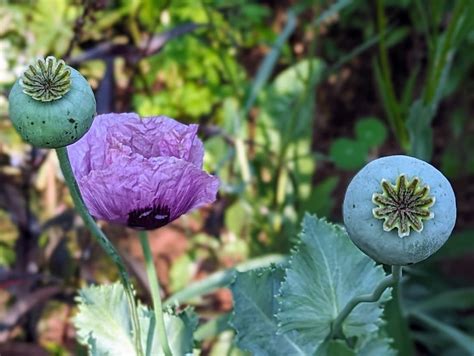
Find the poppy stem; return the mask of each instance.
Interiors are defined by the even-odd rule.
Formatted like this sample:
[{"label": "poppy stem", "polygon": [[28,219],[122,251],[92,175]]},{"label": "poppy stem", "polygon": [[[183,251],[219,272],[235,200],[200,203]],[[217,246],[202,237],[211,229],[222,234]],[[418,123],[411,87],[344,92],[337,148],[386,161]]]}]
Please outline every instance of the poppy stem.
[{"label": "poppy stem", "polygon": [[383,293],[386,289],[397,284],[401,280],[402,272],[402,266],[392,266],[392,273],[384,278],[375,288],[373,292],[369,294],[361,295],[353,297],[346,305],[333,322],[331,327],[331,331],[326,339],[326,340],[330,340],[333,338],[342,334],[342,325],[344,321],[354,309],[358,305],[361,303],[375,302],[379,300]]},{"label": "poppy stem", "polygon": [[139,231],[139,237],[145,260],[146,270],[151,292],[152,299],[155,318],[155,323],[159,341],[163,351],[166,356],[173,356],[168,341],[164,319],[162,303],[160,293],[159,279],[156,270],[147,234],[145,231]]},{"label": "poppy stem", "polygon": [[73,172],[66,147],[56,148],[56,151],[62,172],[74,203],[76,209],[83,219],[86,226],[96,238],[103,249],[116,265],[119,271],[120,280],[123,286],[126,296],[131,315],[133,337],[134,339],[137,356],[142,356],[144,355],[141,343],[141,336],[137,305],[135,301],[134,291],[127,271],[124,262],[111,242],[110,242],[105,234],[99,227],[89,212],[85,204]]}]

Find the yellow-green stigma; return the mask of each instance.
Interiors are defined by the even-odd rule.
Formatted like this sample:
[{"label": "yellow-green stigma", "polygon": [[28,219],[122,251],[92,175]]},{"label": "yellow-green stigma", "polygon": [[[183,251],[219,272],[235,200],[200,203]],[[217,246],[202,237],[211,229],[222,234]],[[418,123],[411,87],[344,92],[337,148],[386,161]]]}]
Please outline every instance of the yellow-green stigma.
[{"label": "yellow-green stigma", "polygon": [[429,195],[430,189],[428,185],[423,185],[418,177],[414,177],[410,182],[403,173],[397,177],[395,185],[383,178],[381,182],[382,193],[374,193],[372,196],[372,201],[377,207],[372,210],[374,218],[383,219],[383,230],[390,231],[397,227],[399,237],[402,238],[410,235],[410,228],[420,233],[423,229],[423,220],[427,220],[434,217],[434,213],[429,211],[435,202],[435,197]]},{"label": "yellow-green stigma", "polygon": [[50,56],[45,59],[39,58],[34,65],[30,65],[28,69],[24,73],[20,80],[21,85],[24,93],[36,100],[46,102],[53,101],[59,99],[67,93],[71,87],[71,72],[63,60],[59,60],[54,57]]}]

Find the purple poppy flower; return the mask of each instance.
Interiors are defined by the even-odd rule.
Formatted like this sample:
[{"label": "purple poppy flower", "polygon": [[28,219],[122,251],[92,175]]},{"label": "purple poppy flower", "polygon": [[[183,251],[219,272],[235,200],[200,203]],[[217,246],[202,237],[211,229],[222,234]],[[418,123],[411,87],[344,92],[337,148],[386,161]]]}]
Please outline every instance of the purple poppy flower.
[{"label": "purple poppy flower", "polygon": [[87,134],[80,140],[67,148],[75,176],[86,204],[93,217],[141,229],[153,229],[163,226],[179,217],[192,209],[214,201],[219,185],[218,179],[201,170],[204,152],[203,145],[197,136],[198,125],[185,125],[165,116],[153,117],[141,119],[136,113],[114,114],[97,115]]}]

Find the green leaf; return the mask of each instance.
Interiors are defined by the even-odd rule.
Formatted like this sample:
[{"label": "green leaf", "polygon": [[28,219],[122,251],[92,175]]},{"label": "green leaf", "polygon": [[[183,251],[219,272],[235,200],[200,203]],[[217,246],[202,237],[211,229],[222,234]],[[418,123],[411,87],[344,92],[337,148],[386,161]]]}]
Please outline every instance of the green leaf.
[{"label": "green leaf", "polygon": [[370,148],[376,147],[382,145],[385,141],[387,137],[387,130],[385,126],[381,121],[376,118],[369,117],[358,120],[355,126],[356,139]]},{"label": "green leaf", "polygon": [[[88,346],[90,354],[94,356],[99,355],[130,356],[136,355],[134,345],[127,300],[122,285],[118,283],[109,285],[93,286],[82,289],[76,299],[79,305],[79,312],[74,319],[79,342]],[[166,329],[170,346],[174,354],[181,355],[192,353],[193,345],[193,332],[197,325],[197,319],[195,315],[189,308],[182,312],[177,314],[171,311],[165,312],[164,316]],[[158,342],[153,312],[142,305],[138,307],[141,331],[141,342],[146,355],[164,355]]]},{"label": "green leaf", "polygon": [[432,105],[425,105],[421,99],[419,99],[412,104],[406,124],[406,126],[409,132],[411,144],[410,152],[412,156],[428,161],[430,161],[433,147],[433,135],[431,123],[437,109],[437,102]]},{"label": "green leaf", "polygon": [[212,348],[207,355],[212,356],[252,356],[252,354],[246,351],[240,349],[235,345],[234,340],[234,331],[229,330],[220,334],[216,340],[212,344]]},{"label": "green leaf", "polygon": [[63,54],[66,50],[73,36],[73,27],[74,19],[77,14],[79,9],[72,6],[68,1],[62,0],[40,0],[35,3],[35,7],[31,14],[31,18],[28,24],[29,29],[33,31],[37,36],[37,40],[32,43],[34,53],[48,53]]},{"label": "green leaf", "polygon": [[[164,314],[164,321],[168,340],[171,350],[174,355],[185,355],[192,354],[194,344],[193,333],[197,326],[197,317],[191,309],[185,309],[183,312],[176,314],[172,311],[166,311]],[[140,305],[139,311],[140,315],[141,339],[143,347],[146,356],[164,355],[158,340],[153,311],[147,309]]]},{"label": "green leaf", "polygon": [[[315,102],[315,88],[321,77],[325,66],[321,60],[317,59],[303,60],[281,72],[260,98],[261,109],[257,122],[257,130],[256,141],[264,147],[269,147],[280,155],[286,156],[293,150],[289,147],[299,145],[301,139],[306,138],[310,143],[312,120],[314,116]],[[310,153],[309,145],[306,145],[306,154]],[[297,147],[297,151],[301,153],[303,147]],[[287,157],[292,161],[293,157]]]},{"label": "green leaf", "polygon": [[410,33],[411,29],[407,26],[408,27],[397,27],[387,33],[385,46],[388,48],[395,46],[401,42],[407,37],[411,34]]},{"label": "green leaf", "polygon": [[317,356],[357,356],[356,352],[347,346],[346,342],[339,340],[331,340],[325,342],[320,346],[315,354]]},{"label": "green leaf", "polygon": [[254,355],[305,355],[309,354],[309,349],[301,347],[300,338],[297,332],[278,333],[278,322],[275,317],[278,307],[278,303],[274,296],[278,293],[283,276],[284,271],[280,268],[267,268],[243,273],[238,273],[234,282],[231,286],[234,300],[234,312],[231,320],[231,324],[237,332],[237,345],[241,348],[249,351]]},{"label": "green leaf", "polygon": [[374,65],[373,65],[376,82],[382,101],[383,106],[389,123],[399,142],[403,147],[404,143],[404,137],[406,134],[406,129],[400,113],[401,108],[395,95],[393,86],[391,81],[383,67],[378,61],[374,61]]},{"label": "green leaf", "polygon": [[379,355],[388,356],[395,356],[398,354],[390,347],[391,339],[385,337],[377,333],[375,334],[365,335],[359,339],[354,347],[350,348],[347,341],[339,340],[325,340],[318,348],[314,355],[317,356],[381,356]]},{"label": "green leaf", "polygon": [[322,75],[325,65],[320,59],[312,59],[310,60],[303,60],[281,72],[275,79],[270,90],[269,96],[264,104],[264,109],[271,117],[276,128],[284,138],[282,141],[288,140],[292,142],[297,139],[312,134],[310,129],[315,107],[315,87]]},{"label": "green leaf", "polygon": [[[392,340],[388,338],[381,336],[380,333],[373,335],[369,335],[364,339],[362,338],[356,347],[357,351],[357,355],[362,356],[377,356],[381,355],[386,356],[395,356],[398,354],[391,348],[390,344]],[[408,355],[402,354],[406,356]]]},{"label": "green leaf", "polygon": [[439,104],[445,94],[450,72],[453,62],[454,55],[458,48],[459,41],[466,33],[463,31],[458,32],[457,30],[462,29],[469,19],[468,10],[474,8],[466,6],[469,2],[466,0],[457,2],[452,14],[450,21],[444,33],[438,37],[432,65],[429,72],[425,90],[424,88],[423,98],[416,101],[412,105],[406,125],[410,135],[411,150],[410,154],[426,161],[430,161],[432,156],[433,146],[433,136],[431,124],[437,112]]},{"label": "green leaf", "polygon": [[134,355],[135,351],[131,331],[131,321],[128,314],[128,307],[126,298],[121,285],[116,283],[112,285],[96,286],[86,288],[81,290],[76,300],[79,305],[79,312],[74,321],[80,342],[89,345],[91,352],[96,350],[98,355],[102,354],[121,355]]},{"label": "green leaf", "polygon": [[364,143],[350,139],[346,138],[340,138],[333,141],[331,145],[329,154],[335,165],[339,168],[349,170],[353,170],[357,169],[361,167],[365,164],[368,153],[368,148]]},{"label": "green leaf", "polygon": [[[331,224],[322,219],[306,214],[303,223],[303,230],[300,236],[301,242],[290,261],[290,265],[286,272],[286,278],[282,283],[280,291],[280,309],[276,316],[280,322],[280,331],[284,333],[298,331],[303,339],[302,347],[316,349],[328,335],[331,328],[331,324],[352,298],[359,295],[371,293],[385,276],[382,266],[375,266],[375,262],[365,255],[352,243],[347,234],[341,227]],[[342,325],[343,332],[346,337],[360,336],[377,331],[382,322],[380,303],[387,300],[390,294],[388,289],[383,295],[380,301],[376,303],[361,303],[355,308]]]}]

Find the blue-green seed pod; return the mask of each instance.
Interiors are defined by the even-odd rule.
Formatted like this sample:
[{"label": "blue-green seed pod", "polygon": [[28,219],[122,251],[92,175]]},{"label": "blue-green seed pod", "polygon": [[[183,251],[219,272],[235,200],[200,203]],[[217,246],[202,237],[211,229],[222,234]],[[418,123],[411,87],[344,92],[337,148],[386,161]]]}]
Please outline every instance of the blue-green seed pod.
[{"label": "blue-green seed pod", "polygon": [[356,175],[348,186],[343,205],[344,224],[351,239],[364,253],[381,263],[392,265],[405,265],[420,262],[435,253],[448,239],[454,227],[456,218],[456,205],[455,196],[449,181],[436,168],[425,162],[409,156],[396,155],[377,159],[369,163]]},{"label": "blue-green seed pod", "polygon": [[68,66],[64,62],[53,57],[48,57],[44,59],[39,59],[27,69],[20,79],[14,84],[9,96],[9,116],[14,126],[24,140],[36,147],[51,148],[57,148],[69,145],[80,139],[89,129],[93,121],[96,110],[96,102],[91,87],[84,77],[76,70]]}]

